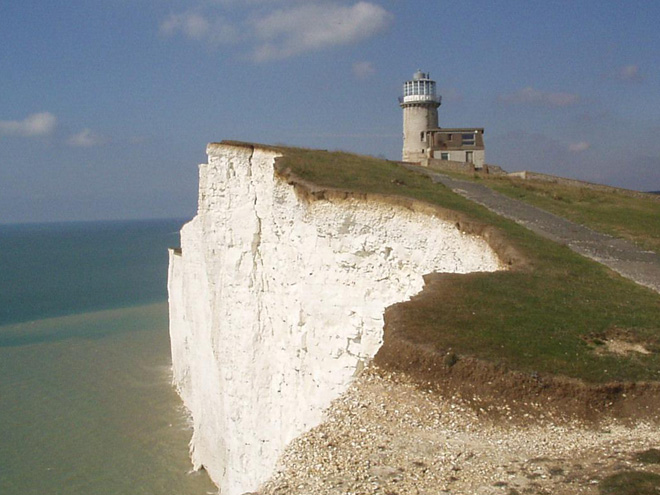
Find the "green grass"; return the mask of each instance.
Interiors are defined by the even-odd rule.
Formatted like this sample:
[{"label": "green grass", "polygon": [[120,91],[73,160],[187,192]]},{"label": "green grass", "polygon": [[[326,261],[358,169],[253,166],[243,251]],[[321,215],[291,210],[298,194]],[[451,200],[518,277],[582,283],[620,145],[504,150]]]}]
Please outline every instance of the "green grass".
[{"label": "green grass", "polygon": [[[568,248],[546,240],[431,181],[392,162],[349,154],[302,150],[285,150],[285,157],[278,162],[280,166],[317,185],[363,192],[406,196],[465,213],[474,219],[497,227],[505,236],[529,261],[527,269],[467,275],[448,275],[433,298],[426,298],[423,303],[406,305],[406,337],[443,352],[450,349],[460,355],[473,355],[520,371],[558,374],[596,383],[612,381],[660,380],[660,295],[614,274],[608,269],[574,253]],[[650,354],[609,355],[596,353],[591,337],[623,331],[632,338],[644,342],[654,351]]]},{"label": "green grass", "polygon": [[486,177],[481,182],[498,191],[511,197],[521,200],[598,231],[633,241],[642,247],[660,253],[660,200],[653,197],[639,197],[614,190],[604,191],[529,179],[525,180],[517,178],[499,177],[490,178]]},{"label": "green grass", "polygon": [[349,190],[359,192],[404,196],[429,202],[443,207],[477,215],[482,208],[460,197],[444,187],[435,185],[427,178],[419,174],[413,173],[393,162],[371,157],[342,152],[330,152],[314,150],[279,148],[287,154],[280,161],[282,168],[289,168],[299,177],[320,186]]}]

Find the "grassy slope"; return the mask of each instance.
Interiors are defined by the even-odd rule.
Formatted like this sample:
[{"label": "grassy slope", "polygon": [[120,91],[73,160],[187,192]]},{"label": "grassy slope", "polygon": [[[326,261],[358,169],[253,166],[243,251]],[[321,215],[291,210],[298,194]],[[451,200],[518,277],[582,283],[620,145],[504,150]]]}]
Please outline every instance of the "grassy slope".
[{"label": "grassy slope", "polygon": [[[498,227],[531,261],[531,270],[448,277],[446,287],[437,301],[413,308],[406,329],[409,338],[432,346],[441,351],[451,348],[457,353],[474,355],[521,371],[559,374],[598,383],[614,380],[660,380],[660,296],[617,275],[600,265],[576,255],[566,247],[547,241],[432,182],[391,162],[348,154],[303,150],[287,150],[281,164],[300,177],[321,186],[365,192],[403,195],[466,213],[475,219]],[[632,354],[627,356],[597,355],[589,338],[613,331],[623,331],[647,344],[654,351],[650,355]]]},{"label": "grassy slope", "polygon": [[598,231],[633,241],[642,247],[660,253],[660,200],[651,197],[645,198],[632,196],[623,193],[601,191],[540,181],[501,177],[482,179],[483,183],[502,193],[514,198],[519,199]]}]

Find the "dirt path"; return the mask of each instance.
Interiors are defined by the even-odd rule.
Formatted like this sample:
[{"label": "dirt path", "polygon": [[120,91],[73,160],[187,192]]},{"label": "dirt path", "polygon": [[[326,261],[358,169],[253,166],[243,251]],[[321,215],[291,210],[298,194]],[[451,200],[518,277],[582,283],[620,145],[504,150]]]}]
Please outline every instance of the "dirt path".
[{"label": "dirt path", "polygon": [[480,184],[464,180],[455,179],[434,171],[415,166],[407,166],[411,170],[428,175],[434,182],[443,184],[455,192],[491,210],[528,228],[539,235],[570,247],[574,251],[609,267],[623,276],[632,280],[639,284],[660,292],[660,255],[650,251],[645,251],[628,241],[597,232],[520,201],[508,197]]}]

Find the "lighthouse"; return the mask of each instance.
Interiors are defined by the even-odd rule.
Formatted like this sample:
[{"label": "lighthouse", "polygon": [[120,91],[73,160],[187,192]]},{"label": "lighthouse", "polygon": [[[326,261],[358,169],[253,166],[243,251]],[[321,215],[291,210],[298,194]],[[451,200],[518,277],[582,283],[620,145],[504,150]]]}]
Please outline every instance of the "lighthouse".
[{"label": "lighthouse", "polygon": [[403,112],[403,144],[402,157],[403,161],[417,163],[424,166],[431,166],[475,171],[484,169],[485,161],[484,128],[474,127],[448,128],[440,128],[438,124],[438,108],[441,104],[441,97],[436,94],[436,82],[430,78],[429,74],[418,70],[411,80],[406,81],[403,86],[403,96],[399,97],[399,102]]},{"label": "lighthouse", "polygon": [[441,104],[441,97],[436,94],[436,82],[430,79],[430,74],[418,70],[413,76],[412,80],[406,81],[403,86],[403,96],[399,98],[400,105],[403,110],[403,148],[402,157],[404,161],[416,162],[427,158],[426,153],[427,145],[426,130],[438,128],[438,108]]}]

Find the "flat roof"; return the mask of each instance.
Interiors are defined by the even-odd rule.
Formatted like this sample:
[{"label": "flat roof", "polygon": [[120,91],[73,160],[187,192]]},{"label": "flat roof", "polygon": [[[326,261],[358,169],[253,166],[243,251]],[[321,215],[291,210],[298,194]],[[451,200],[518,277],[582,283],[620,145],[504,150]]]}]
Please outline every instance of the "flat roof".
[{"label": "flat roof", "polygon": [[428,129],[427,133],[428,132],[441,133],[454,133],[471,132],[478,131],[484,134],[484,128],[468,127],[470,128],[438,128]]}]

